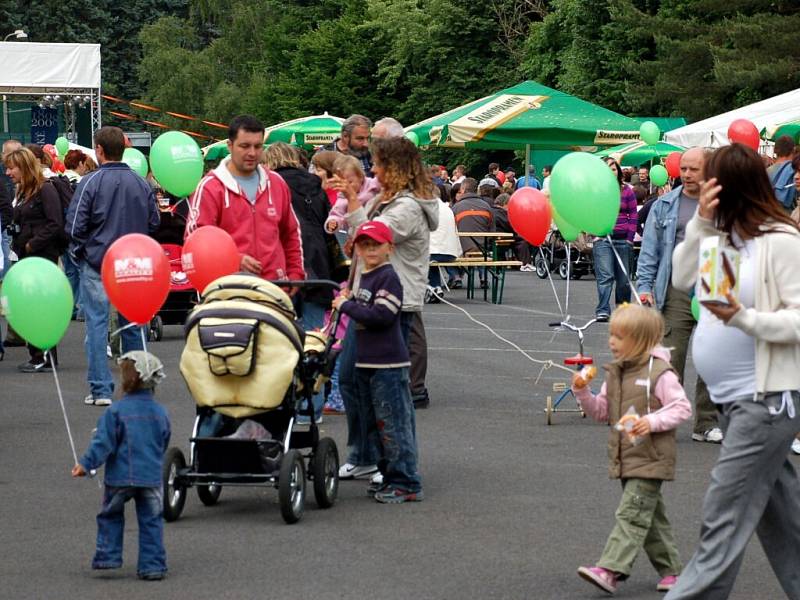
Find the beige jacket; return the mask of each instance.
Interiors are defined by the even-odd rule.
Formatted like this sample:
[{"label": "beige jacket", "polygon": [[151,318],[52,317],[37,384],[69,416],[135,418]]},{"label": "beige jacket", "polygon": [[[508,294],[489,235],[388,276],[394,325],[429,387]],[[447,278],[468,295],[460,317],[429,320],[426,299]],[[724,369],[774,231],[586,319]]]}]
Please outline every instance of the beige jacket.
[{"label": "beige jacket", "polygon": [[[762,225],[762,229],[775,228],[778,232],[764,234],[756,238],[757,262],[756,266],[755,307],[746,309],[742,307],[727,324],[739,328],[756,340],[756,391],[761,393],[800,389],[800,232],[786,225],[777,223]],[[700,241],[709,236],[726,235],[716,229],[712,221],[696,215],[687,224],[684,241],[675,248],[672,260],[672,284],[678,289],[689,291],[696,282]]]}]

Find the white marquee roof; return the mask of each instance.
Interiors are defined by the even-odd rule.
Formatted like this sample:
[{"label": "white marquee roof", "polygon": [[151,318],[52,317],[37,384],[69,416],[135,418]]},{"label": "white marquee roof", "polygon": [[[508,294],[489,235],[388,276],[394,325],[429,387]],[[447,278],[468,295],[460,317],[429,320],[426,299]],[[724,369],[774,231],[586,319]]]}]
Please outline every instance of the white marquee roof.
[{"label": "white marquee roof", "polygon": [[0,93],[23,94],[34,94],[57,90],[80,89],[99,89],[101,85],[101,60],[99,44],[48,43],[24,42],[0,42]]}]

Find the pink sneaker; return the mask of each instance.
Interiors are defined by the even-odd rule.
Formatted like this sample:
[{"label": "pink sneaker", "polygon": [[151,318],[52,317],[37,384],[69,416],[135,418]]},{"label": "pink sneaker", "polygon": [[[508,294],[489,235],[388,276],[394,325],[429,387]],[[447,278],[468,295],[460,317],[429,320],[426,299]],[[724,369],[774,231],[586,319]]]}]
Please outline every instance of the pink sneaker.
[{"label": "pink sneaker", "polygon": [[660,592],[667,592],[671,590],[673,586],[677,583],[677,576],[673,575],[669,575],[662,578],[657,585],[656,590]]},{"label": "pink sneaker", "polygon": [[617,589],[617,577],[615,573],[609,570],[597,566],[591,567],[582,567],[577,570],[579,576],[585,580],[593,584],[609,594],[614,594]]}]

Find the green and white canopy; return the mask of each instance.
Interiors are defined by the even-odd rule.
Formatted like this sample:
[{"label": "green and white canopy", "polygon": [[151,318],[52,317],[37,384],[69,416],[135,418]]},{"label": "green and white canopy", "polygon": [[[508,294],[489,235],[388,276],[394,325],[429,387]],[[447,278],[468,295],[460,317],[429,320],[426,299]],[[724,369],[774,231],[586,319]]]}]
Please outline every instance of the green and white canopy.
[{"label": "green and white canopy", "polygon": [[[295,145],[311,148],[329,143],[339,136],[344,119],[330,115],[326,112],[321,115],[307,116],[276,124],[265,129],[265,146],[275,142],[283,142]],[[204,158],[208,161],[220,159],[228,155],[227,140],[223,140],[202,148]]]},{"label": "green and white canopy", "polygon": [[664,158],[673,152],[683,152],[687,149],[676,145],[660,142],[654,145],[648,145],[643,141],[637,141],[601,150],[597,155],[603,157],[611,157],[618,161],[622,166],[639,166],[646,163]]},{"label": "green and white canopy", "polygon": [[524,149],[529,146],[535,149],[557,149],[594,150],[601,146],[611,146],[639,139],[640,122],[591,103],[532,81],[526,81],[408,127],[405,132],[415,132],[421,146],[460,147],[474,147],[492,149]]}]

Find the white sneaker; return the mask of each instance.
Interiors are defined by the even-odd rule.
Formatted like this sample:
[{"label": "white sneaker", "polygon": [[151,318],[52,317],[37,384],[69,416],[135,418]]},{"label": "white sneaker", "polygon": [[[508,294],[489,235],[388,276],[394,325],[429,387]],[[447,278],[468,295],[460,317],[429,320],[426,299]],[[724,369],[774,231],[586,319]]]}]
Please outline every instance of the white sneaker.
[{"label": "white sneaker", "polygon": [[521,266],[519,270],[522,272],[533,272],[536,270],[534,264],[530,263],[532,264],[526,264]]},{"label": "white sneaker", "polygon": [[792,444],[791,449],[791,451],[795,454],[800,455],[800,439],[795,439]]},{"label": "white sneaker", "polygon": [[382,485],[383,483],[383,474],[379,472],[372,476],[370,482],[375,485]]},{"label": "white sneaker", "polygon": [[376,472],[378,469],[376,465],[360,466],[355,466],[350,463],[346,463],[340,467],[339,474],[339,479],[345,480],[350,479],[364,479]]},{"label": "white sneaker", "polygon": [[112,404],[112,400],[107,398],[94,398],[92,394],[90,394],[85,397],[84,402],[86,405],[103,406],[108,406]]},{"label": "white sneaker", "polygon": [[719,427],[714,427],[702,433],[692,433],[692,440],[701,442],[716,443],[720,443],[723,441],[724,435]]}]

